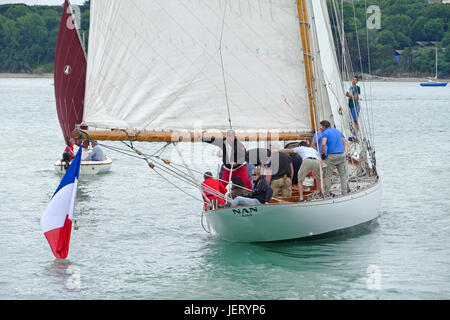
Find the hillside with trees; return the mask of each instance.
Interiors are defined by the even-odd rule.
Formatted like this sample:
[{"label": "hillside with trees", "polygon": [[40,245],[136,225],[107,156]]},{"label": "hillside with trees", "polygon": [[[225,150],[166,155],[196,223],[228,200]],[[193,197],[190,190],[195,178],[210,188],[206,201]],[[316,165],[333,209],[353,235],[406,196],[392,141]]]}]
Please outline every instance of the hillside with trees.
[{"label": "hillside with trees", "polygon": [[[435,62],[436,46],[438,47],[439,59],[438,77],[443,77],[442,69],[444,69],[447,77],[450,72],[450,4],[430,3],[426,0],[369,0],[365,1],[344,2],[344,16],[346,39],[354,70],[361,73],[360,55],[364,73],[369,73],[369,61],[368,57],[370,53],[370,73],[382,76],[435,76]],[[367,9],[370,5],[376,5],[380,8],[381,18],[381,28],[377,30],[366,30]],[[331,18],[333,16],[331,10],[329,10]],[[359,39],[359,49],[357,39]]]},{"label": "hillside with trees", "polygon": [[[0,5],[0,72],[9,72],[13,73],[20,72],[34,73],[53,72],[53,66],[54,56],[61,18],[62,10],[62,6],[29,6],[22,4],[7,4],[5,5]],[[80,7],[81,17],[81,27],[82,31],[87,31],[89,27],[89,1]]]},{"label": "hillside with trees", "polygon": [[[450,24],[450,4],[430,3],[426,0],[362,0],[343,3],[346,40],[352,61],[354,71],[358,73],[369,73],[369,65],[371,74],[382,76],[435,76],[435,47],[438,46],[440,59],[439,76],[450,73],[450,48]],[[62,6],[28,6],[21,4],[0,5],[0,72],[19,72],[34,73],[53,72],[53,61],[62,10]],[[377,30],[366,30],[367,12],[366,8],[371,5],[377,5],[381,12],[381,28]],[[81,28],[87,39],[89,26],[89,0],[80,6]],[[335,23],[331,2],[328,0],[331,22]],[[338,56],[340,52],[338,34],[335,32]],[[336,32],[336,25],[332,29]]]}]

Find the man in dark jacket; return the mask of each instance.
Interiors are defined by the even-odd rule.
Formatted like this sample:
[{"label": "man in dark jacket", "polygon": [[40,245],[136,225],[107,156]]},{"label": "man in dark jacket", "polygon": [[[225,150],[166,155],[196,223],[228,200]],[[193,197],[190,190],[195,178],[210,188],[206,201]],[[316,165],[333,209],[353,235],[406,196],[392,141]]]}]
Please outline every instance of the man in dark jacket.
[{"label": "man in dark jacket", "polygon": [[250,181],[246,165],[246,158],[245,160],[246,151],[244,145],[237,139],[234,130],[228,130],[225,138],[219,138],[203,139],[203,142],[210,143],[215,145],[222,149],[223,157],[223,171],[221,179],[225,187],[227,185],[228,181],[232,180],[235,176],[239,176],[248,190],[252,190],[252,185]]},{"label": "man in dark jacket", "polygon": [[252,173],[255,184],[253,189],[254,191],[241,196],[238,196],[232,201],[231,206],[253,205],[266,204],[271,200],[273,192],[272,189],[266,180],[266,177],[262,175],[259,168],[255,168]]}]

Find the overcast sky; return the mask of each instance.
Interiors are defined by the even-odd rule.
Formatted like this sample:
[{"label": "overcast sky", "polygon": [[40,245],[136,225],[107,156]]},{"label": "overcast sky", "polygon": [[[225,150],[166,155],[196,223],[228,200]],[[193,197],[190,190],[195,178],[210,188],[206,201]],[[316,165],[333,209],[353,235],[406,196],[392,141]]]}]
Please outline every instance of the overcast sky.
[{"label": "overcast sky", "polygon": [[[0,0],[0,5],[4,4],[17,3],[24,3],[28,5],[62,5],[64,2],[64,0]],[[80,5],[84,3],[84,0],[70,0],[70,3],[73,4]]]}]

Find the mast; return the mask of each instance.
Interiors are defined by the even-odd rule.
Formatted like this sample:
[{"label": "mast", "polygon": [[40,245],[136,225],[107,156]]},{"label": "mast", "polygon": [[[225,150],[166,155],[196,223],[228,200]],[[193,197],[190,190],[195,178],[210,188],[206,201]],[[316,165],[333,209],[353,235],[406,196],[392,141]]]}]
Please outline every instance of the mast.
[{"label": "mast", "polygon": [[439,78],[438,77],[438,48],[436,45],[436,57],[435,61],[436,59],[435,64],[435,79]]},{"label": "mast", "polygon": [[311,127],[314,131],[316,128],[316,112],[314,92],[314,79],[312,63],[312,57],[310,40],[309,31],[309,27],[308,16],[307,11],[306,0],[297,0],[297,2],[299,17],[300,31],[305,64],[305,71],[307,83],[309,103],[310,107]]}]

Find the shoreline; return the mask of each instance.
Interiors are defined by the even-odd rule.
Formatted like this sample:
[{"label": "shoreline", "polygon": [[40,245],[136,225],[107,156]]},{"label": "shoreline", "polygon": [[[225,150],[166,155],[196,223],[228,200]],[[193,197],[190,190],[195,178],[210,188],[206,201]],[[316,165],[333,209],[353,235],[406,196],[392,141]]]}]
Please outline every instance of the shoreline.
[{"label": "shoreline", "polygon": [[[425,77],[421,78],[415,77],[386,77],[371,75],[372,76],[364,75],[363,74],[363,78],[359,81],[380,82],[423,82],[429,79],[433,79],[430,77]],[[42,73],[38,74],[24,73],[0,73],[0,78],[53,78],[53,73]],[[445,81],[448,79],[437,79],[441,81]]]},{"label": "shoreline", "polygon": [[0,78],[53,78],[53,73],[43,73],[39,74],[21,73],[0,73]]}]

